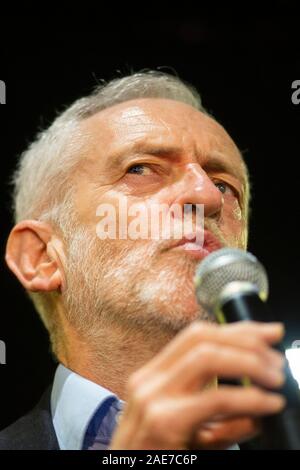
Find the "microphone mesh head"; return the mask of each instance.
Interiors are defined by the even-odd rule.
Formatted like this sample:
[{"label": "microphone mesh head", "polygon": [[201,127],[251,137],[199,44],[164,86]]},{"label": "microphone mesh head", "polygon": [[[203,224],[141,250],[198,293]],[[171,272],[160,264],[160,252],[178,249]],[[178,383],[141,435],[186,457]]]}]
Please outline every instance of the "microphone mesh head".
[{"label": "microphone mesh head", "polygon": [[201,262],[196,271],[195,279],[196,293],[198,301],[207,311],[212,311],[217,303],[224,288],[230,283],[237,281],[251,283],[258,292],[267,298],[268,292],[268,280],[266,272],[262,264],[258,261],[256,257],[249,253],[239,249],[227,248],[223,248],[210,254]]}]

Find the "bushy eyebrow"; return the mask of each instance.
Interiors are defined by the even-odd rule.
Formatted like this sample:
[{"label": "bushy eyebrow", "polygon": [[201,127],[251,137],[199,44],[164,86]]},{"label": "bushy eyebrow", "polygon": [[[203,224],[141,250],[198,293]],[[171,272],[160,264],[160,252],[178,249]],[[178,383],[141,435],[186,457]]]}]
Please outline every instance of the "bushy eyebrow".
[{"label": "bushy eyebrow", "polygon": [[209,156],[207,160],[203,166],[203,169],[208,172],[215,172],[226,173],[235,177],[242,185],[246,185],[247,177],[246,172],[242,169],[245,167],[241,164],[241,168],[235,166],[230,163],[225,155],[220,158],[213,156]]},{"label": "bushy eyebrow", "polygon": [[[120,165],[120,162],[126,159],[139,154],[151,155],[163,158],[167,158],[178,162],[184,150],[180,147],[169,145],[146,144],[142,143],[136,143],[110,155],[107,161],[107,168],[114,168]],[[247,176],[241,164],[241,169],[230,163],[230,157],[222,154],[218,155],[207,155],[206,161],[203,165],[203,169],[208,172],[220,172],[227,173],[237,179],[242,185],[246,184]],[[240,160],[243,161],[242,155]]]},{"label": "bushy eyebrow", "polygon": [[140,154],[151,155],[155,156],[168,158],[174,160],[179,160],[182,150],[180,147],[163,145],[149,145],[144,144],[136,143],[110,155],[107,162],[107,166],[110,168],[114,168],[119,165],[121,161],[132,156]]}]

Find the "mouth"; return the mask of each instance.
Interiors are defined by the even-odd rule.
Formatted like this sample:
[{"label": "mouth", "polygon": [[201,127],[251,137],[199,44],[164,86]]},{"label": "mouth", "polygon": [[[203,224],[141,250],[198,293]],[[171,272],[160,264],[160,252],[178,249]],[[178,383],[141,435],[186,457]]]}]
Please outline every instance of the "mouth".
[{"label": "mouth", "polygon": [[204,232],[193,233],[189,234],[178,241],[172,246],[172,250],[180,251],[184,251],[188,255],[193,258],[199,260],[203,259],[212,252],[217,250],[223,247],[221,243],[212,233],[205,229]]}]

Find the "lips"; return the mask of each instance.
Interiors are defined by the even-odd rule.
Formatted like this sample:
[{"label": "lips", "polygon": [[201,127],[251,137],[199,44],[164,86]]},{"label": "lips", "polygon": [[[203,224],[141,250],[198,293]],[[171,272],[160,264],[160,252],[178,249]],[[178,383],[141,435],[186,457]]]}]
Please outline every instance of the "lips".
[{"label": "lips", "polygon": [[194,258],[198,259],[202,259],[210,253],[219,249],[223,246],[220,242],[212,233],[207,230],[203,230],[202,235],[200,232],[191,234],[182,238],[175,243],[173,245],[171,248],[178,251],[184,251],[188,254]]}]

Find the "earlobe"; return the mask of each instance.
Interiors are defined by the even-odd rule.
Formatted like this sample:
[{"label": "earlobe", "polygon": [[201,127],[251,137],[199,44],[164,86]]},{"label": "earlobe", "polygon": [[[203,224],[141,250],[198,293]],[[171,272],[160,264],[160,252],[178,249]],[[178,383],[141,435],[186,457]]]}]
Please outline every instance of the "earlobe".
[{"label": "earlobe", "polygon": [[51,291],[60,289],[62,282],[61,271],[56,259],[52,258],[49,254],[47,248],[52,236],[52,228],[47,224],[42,222],[30,221],[23,221],[16,225],[11,232],[7,243],[6,252],[6,261],[9,267],[27,291]]}]

